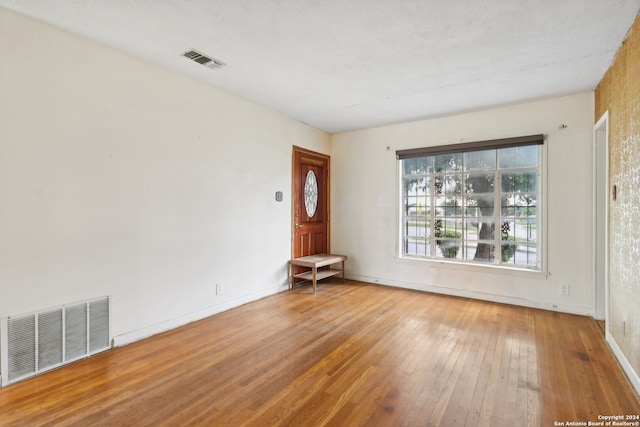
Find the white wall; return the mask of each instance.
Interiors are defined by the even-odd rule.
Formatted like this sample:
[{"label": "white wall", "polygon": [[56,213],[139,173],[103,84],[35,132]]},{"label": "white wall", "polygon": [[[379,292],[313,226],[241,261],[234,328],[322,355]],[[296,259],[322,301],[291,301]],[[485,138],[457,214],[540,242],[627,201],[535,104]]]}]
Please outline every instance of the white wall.
[{"label": "white wall", "polygon": [[[113,296],[113,333],[117,343],[124,343],[286,288],[286,262],[291,252],[291,145],[301,146],[332,155],[332,251],[349,255],[348,277],[380,283],[527,305],[590,314],[593,308],[591,270],[591,148],[593,95],[589,93],[451,117],[328,136],[323,132],[206,85],[0,8],[0,284],[0,318],[103,295]],[[534,134],[548,135],[548,275],[399,259],[397,255],[398,191],[396,149]],[[558,287],[571,284],[571,296],[558,297]],[[285,192],[284,203],[274,202],[277,189]],[[224,284],[224,295],[215,296],[215,283]]]},{"label": "white wall", "polygon": [[[592,134],[594,103],[592,92],[449,117],[333,135],[332,143],[332,248],[334,252],[348,255],[347,270],[350,278],[403,287],[584,314],[593,314],[593,299],[591,259],[592,253]],[[547,168],[547,255],[546,274],[509,271],[493,267],[463,266],[430,261],[401,259],[397,256],[399,184],[395,151],[401,149],[520,136],[541,133],[546,136]],[[559,296],[559,286],[569,284],[570,296]],[[567,124],[566,130],[558,129],[561,124]]]},{"label": "white wall", "polygon": [[[291,160],[293,144],[329,154],[330,135],[206,85],[0,8],[0,282],[2,287],[0,318],[103,295],[112,296],[112,333],[120,344],[286,288],[286,263],[291,253]],[[215,283],[224,284],[224,295],[215,296]],[[275,202],[275,191],[284,191],[284,203]]]}]

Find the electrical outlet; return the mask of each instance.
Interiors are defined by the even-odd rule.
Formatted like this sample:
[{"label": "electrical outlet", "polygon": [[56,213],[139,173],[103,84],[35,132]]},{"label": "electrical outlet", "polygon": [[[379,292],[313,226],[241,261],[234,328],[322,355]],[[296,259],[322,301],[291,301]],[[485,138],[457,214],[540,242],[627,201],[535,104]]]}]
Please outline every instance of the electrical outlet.
[{"label": "electrical outlet", "polygon": [[568,285],[562,285],[560,286],[559,295],[564,296],[569,296],[570,290],[570,286]]},{"label": "electrical outlet", "polygon": [[216,284],[216,295],[220,295],[223,294],[223,285],[221,284]]}]

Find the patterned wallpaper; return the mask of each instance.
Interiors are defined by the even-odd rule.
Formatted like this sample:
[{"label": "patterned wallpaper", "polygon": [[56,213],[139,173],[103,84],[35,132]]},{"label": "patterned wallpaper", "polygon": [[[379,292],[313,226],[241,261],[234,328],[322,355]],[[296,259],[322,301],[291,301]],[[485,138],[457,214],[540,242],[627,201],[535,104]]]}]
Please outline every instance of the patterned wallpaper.
[{"label": "patterned wallpaper", "polygon": [[640,376],[640,15],[638,15],[628,34],[625,41],[617,53],[614,61],[596,89],[595,121],[599,119],[605,111],[609,111],[609,147],[610,155],[609,172],[610,186],[617,185],[617,201],[610,200],[609,223],[609,291],[610,295],[609,316],[609,328],[613,337],[625,355],[636,373]]}]

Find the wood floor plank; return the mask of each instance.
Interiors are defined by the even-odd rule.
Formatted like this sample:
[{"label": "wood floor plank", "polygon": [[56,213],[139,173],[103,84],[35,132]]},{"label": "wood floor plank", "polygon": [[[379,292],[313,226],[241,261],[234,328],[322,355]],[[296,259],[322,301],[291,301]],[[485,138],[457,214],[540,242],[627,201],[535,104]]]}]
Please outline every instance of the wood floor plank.
[{"label": "wood floor plank", "polygon": [[425,293],[356,282],[331,280],[320,283],[315,295],[305,286],[263,299],[120,348],[115,349],[0,389],[0,426],[114,426],[191,426],[372,426],[463,426],[553,425],[555,421],[597,421],[597,414],[640,414],[640,402],[614,358],[595,322],[586,317]]}]

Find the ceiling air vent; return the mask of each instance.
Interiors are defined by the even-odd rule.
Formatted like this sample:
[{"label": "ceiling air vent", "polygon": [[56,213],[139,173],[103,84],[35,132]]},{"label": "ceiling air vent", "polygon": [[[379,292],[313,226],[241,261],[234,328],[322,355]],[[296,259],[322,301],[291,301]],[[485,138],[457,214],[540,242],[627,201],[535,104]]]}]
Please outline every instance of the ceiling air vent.
[{"label": "ceiling air vent", "polygon": [[192,60],[200,64],[212,69],[220,68],[226,65],[226,64],[218,60],[205,55],[195,50],[191,49],[183,53],[182,56]]}]

